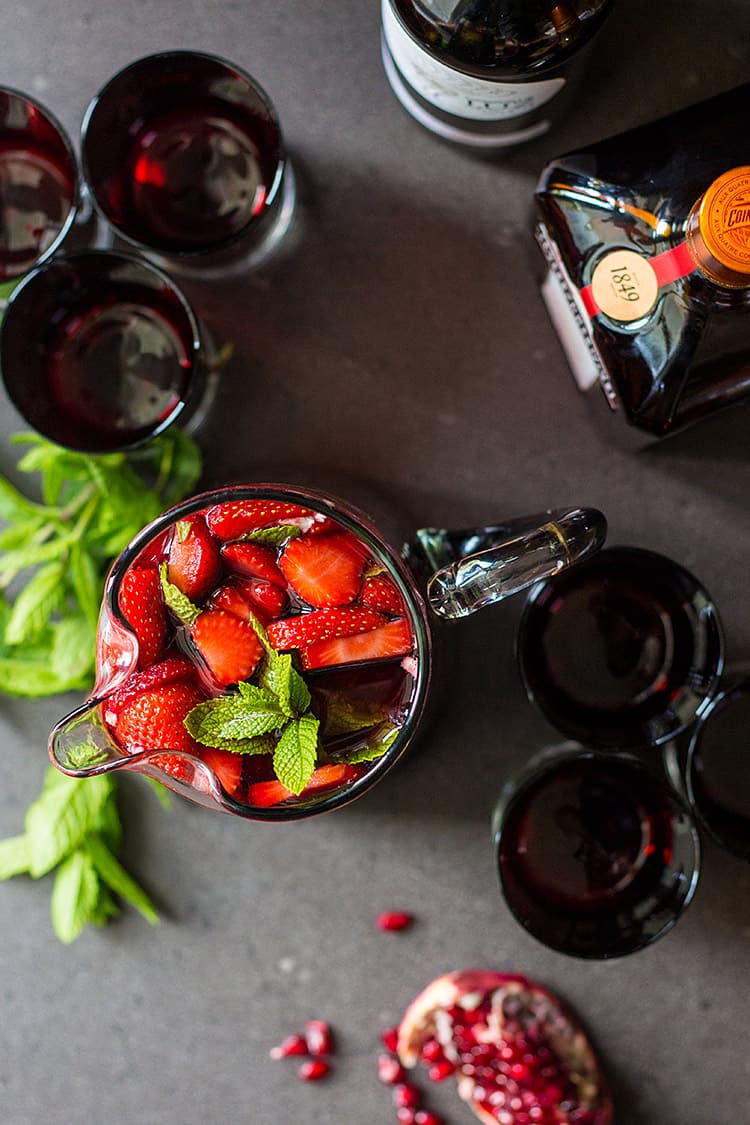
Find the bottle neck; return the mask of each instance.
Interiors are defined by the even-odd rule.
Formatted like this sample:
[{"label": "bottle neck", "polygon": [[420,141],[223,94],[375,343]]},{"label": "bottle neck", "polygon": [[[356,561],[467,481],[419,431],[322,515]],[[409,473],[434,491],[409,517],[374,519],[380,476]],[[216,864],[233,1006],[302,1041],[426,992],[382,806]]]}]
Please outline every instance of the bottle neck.
[{"label": "bottle neck", "polygon": [[700,273],[714,284],[730,289],[750,289],[750,255],[748,251],[748,242],[750,210],[744,202],[750,178],[750,168],[743,167],[729,170],[712,183],[691,208],[686,225],[686,245]]},{"label": "bottle neck", "polygon": [[686,229],[686,244],[699,272],[710,281],[724,288],[739,289],[750,288],[750,277],[746,274],[740,273],[728,268],[711,254],[701,232],[698,214],[700,199],[689,214]]}]

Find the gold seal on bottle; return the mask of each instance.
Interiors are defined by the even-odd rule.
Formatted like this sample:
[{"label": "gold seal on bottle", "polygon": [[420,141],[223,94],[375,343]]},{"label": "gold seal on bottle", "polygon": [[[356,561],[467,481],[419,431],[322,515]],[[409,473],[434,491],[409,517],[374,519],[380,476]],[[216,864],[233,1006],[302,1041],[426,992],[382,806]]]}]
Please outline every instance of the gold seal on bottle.
[{"label": "gold seal on bottle", "polygon": [[688,220],[687,235],[688,246],[700,270],[709,277],[720,284],[732,287],[750,286],[750,166],[740,166],[724,173],[715,180],[693,207]]}]

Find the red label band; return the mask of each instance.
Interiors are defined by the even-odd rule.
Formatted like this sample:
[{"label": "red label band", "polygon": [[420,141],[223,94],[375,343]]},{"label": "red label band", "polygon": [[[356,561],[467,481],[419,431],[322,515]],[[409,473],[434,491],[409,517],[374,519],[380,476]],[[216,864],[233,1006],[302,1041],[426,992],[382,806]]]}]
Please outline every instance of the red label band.
[{"label": "red label band", "polygon": [[[689,275],[697,268],[695,260],[690,253],[686,243],[684,242],[675,247],[646,259],[653,270],[660,288],[674,281]],[[594,297],[591,284],[580,289],[580,295],[586,311],[590,317],[594,317],[602,311]]]}]

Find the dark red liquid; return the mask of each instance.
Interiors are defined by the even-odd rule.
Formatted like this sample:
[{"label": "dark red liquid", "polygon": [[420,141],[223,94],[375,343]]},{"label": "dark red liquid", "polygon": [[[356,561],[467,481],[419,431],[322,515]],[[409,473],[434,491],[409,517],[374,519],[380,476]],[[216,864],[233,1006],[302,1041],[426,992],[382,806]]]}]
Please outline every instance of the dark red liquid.
[{"label": "dark red liquid", "polygon": [[59,236],[68,219],[75,200],[75,184],[69,167],[59,162],[52,150],[26,142],[16,133],[0,134],[0,280],[21,276],[39,260]]},{"label": "dark red liquid", "polygon": [[118,300],[116,293],[111,293],[107,302],[92,303],[65,316],[60,322],[50,347],[48,373],[50,394],[62,415],[77,426],[81,425],[99,432],[104,440],[134,441],[142,434],[153,430],[172,415],[183,400],[191,367],[191,360],[177,331],[158,308],[126,299]]},{"label": "dark red liquid", "polygon": [[500,874],[508,904],[533,934],[553,947],[577,956],[616,956],[646,944],[677,916],[692,876],[694,859],[692,833],[688,815],[663,785],[641,768],[625,760],[572,757],[529,781],[511,800],[505,814],[499,849]]},{"label": "dark red liquid", "polygon": [[159,246],[171,244],[183,248],[207,248],[233,237],[262,213],[270,188],[259,147],[260,139],[251,132],[247,121],[239,117],[232,119],[223,108],[193,106],[175,110],[150,120],[137,137],[129,157],[128,177],[131,183],[132,208],[144,240]]},{"label": "dark red liquid", "polygon": [[701,597],[692,578],[668,560],[649,552],[614,548],[600,553],[592,561],[551,580],[527,609],[519,649],[523,673],[533,697],[560,731],[594,745],[629,746],[658,741],[692,715],[692,695],[708,689],[720,660],[720,641],[714,631],[705,632],[712,619],[706,596]]}]

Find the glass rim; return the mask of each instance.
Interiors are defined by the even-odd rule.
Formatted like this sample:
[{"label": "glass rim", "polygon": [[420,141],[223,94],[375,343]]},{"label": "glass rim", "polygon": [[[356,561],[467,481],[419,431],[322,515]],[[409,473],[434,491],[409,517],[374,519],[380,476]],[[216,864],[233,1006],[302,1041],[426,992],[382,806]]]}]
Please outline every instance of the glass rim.
[{"label": "glass rim", "polygon": [[[628,750],[614,752],[577,743],[567,742],[541,750],[515,778],[511,778],[502,788],[493,819],[493,840],[496,870],[504,902],[519,925],[532,937],[551,950],[583,961],[610,961],[625,957],[649,947],[664,936],[676,925],[695,896],[702,872],[702,848],[700,835],[693,812],[684,798],[659,771]],[[571,951],[562,941],[550,940],[528,922],[507,892],[500,859],[502,835],[509,818],[519,803],[539,781],[567,763],[573,764],[582,761],[614,770],[623,769],[632,773],[634,777],[647,778],[663,789],[664,805],[682,816],[692,844],[692,865],[687,886],[676,913],[666,919],[657,932],[644,936],[637,944],[610,952]]]},{"label": "glass rim", "polygon": [[47,262],[58,249],[74,223],[81,207],[81,193],[82,183],[79,163],[69,134],[56,115],[41,101],[18,88],[0,83],[0,94],[8,94],[30,105],[43,116],[53,128],[69,157],[73,174],[73,194],[66,217],[57,235],[47,249],[33,262],[32,266],[19,273],[0,278],[0,284],[6,284],[15,281],[22,282],[31,272]]},{"label": "glass rim", "polygon": [[[225,485],[190,497],[169,509],[145,526],[115,561],[106,579],[102,608],[132,635],[132,629],[122,613],[117,598],[122,577],[144,548],[178,519],[230,499],[252,499],[261,497],[303,504],[335,519],[348,530],[358,535],[387,567],[406,603],[416,643],[417,671],[407,718],[389,749],[363,774],[341,790],[319,798],[313,796],[300,805],[254,806],[235,801],[220,786],[212,793],[223,810],[249,820],[270,821],[300,820],[347,805],[372,788],[403,756],[423,716],[430,686],[432,641],[427,609],[408,568],[365,513],[339,497],[302,486],[258,482]],[[145,750],[124,758],[133,765],[164,754],[165,750]],[[92,696],[85,707],[92,708],[103,702],[122,684],[117,684]],[[100,768],[101,773],[122,766],[123,762],[119,760]],[[133,669],[128,667],[122,682]]]},{"label": "glass rim", "polygon": [[[588,559],[532,586],[528,593],[516,634],[516,662],[527,698],[559,733],[598,750],[631,750],[662,746],[687,731],[709,708],[718,690],[725,668],[725,637],[722,623],[715,601],[705,585],[690,570],[668,556],[646,548],[628,545],[607,545]],[[691,592],[691,600],[698,596],[705,599],[705,607],[697,615],[697,623],[691,625],[694,636],[697,628],[708,634],[714,648],[713,659],[707,669],[708,681],[702,689],[688,682],[680,684],[680,695],[692,694],[696,700],[690,714],[681,718],[674,712],[673,720],[656,734],[647,728],[657,720],[667,721],[667,712],[656,713],[638,722],[630,735],[624,723],[617,727],[606,724],[596,727],[581,720],[562,718],[547,699],[546,684],[535,685],[529,672],[530,618],[534,612],[547,612],[538,602],[551,586],[564,583],[570,589],[575,589],[577,579],[599,567],[605,575],[606,560],[614,556],[619,559],[638,558],[653,562],[685,582]]]},{"label": "glass rim", "polygon": [[[80,138],[82,178],[94,209],[101,219],[116,231],[117,236],[142,252],[168,259],[196,262],[223,252],[241,242],[251,230],[256,229],[273,207],[279,197],[288,159],[280,120],[274,104],[263,86],[244,68],[217,54],[185,48],[177,48],[150,53],[128,63],[115,72],[89,101],[81,121]],[[154,246],[128,233],[115,221],[102,204],[93,188],[87,142],[92,120],[103,97],[107,95],[116,82],[133,71],[168,60],[181,58],[199,60],[217,64],[241,77],[250,89],[258,95],[275,126],[278,134],[278,153],[274,175],[266,197],[264,208],[260,215],[251,217],[240,229],[208,246],[177,249]]]},{"label": "glass rim", "polygon": [[[24,275],[9,297],[3,316],[3,334],[0,338],[0,357],[4,355],[3,339],[7,339],[18,308],[23,308],[23,301],[33,300],[33,291],[40,278],[87,260],[95,259],[136,266],[147,275],[151,274],[176,298],[185,316],[192,340],[189,353],[190,369],[186,376],[190,380],[195,378],[204,344],[200,323],[189,300],[178,283],[161,267],[129,251],[91,248],[75,251],[60,251],[50,260],[39,262]],[[37,425],[28,421],[7,381],[5,374],[6,364],[0,361],[0,375],[9,397],[15,407],[30,426],[48,440],[73,451],[94,454],[125,452],[141,448],[178,421],[188,405],[187,396],[181,399],[166,418],[161,419],[149,433],[135,441],[122,443],[114,447],[89,444],[83,449],[79,446],[70,446],[40,431]]]}]

